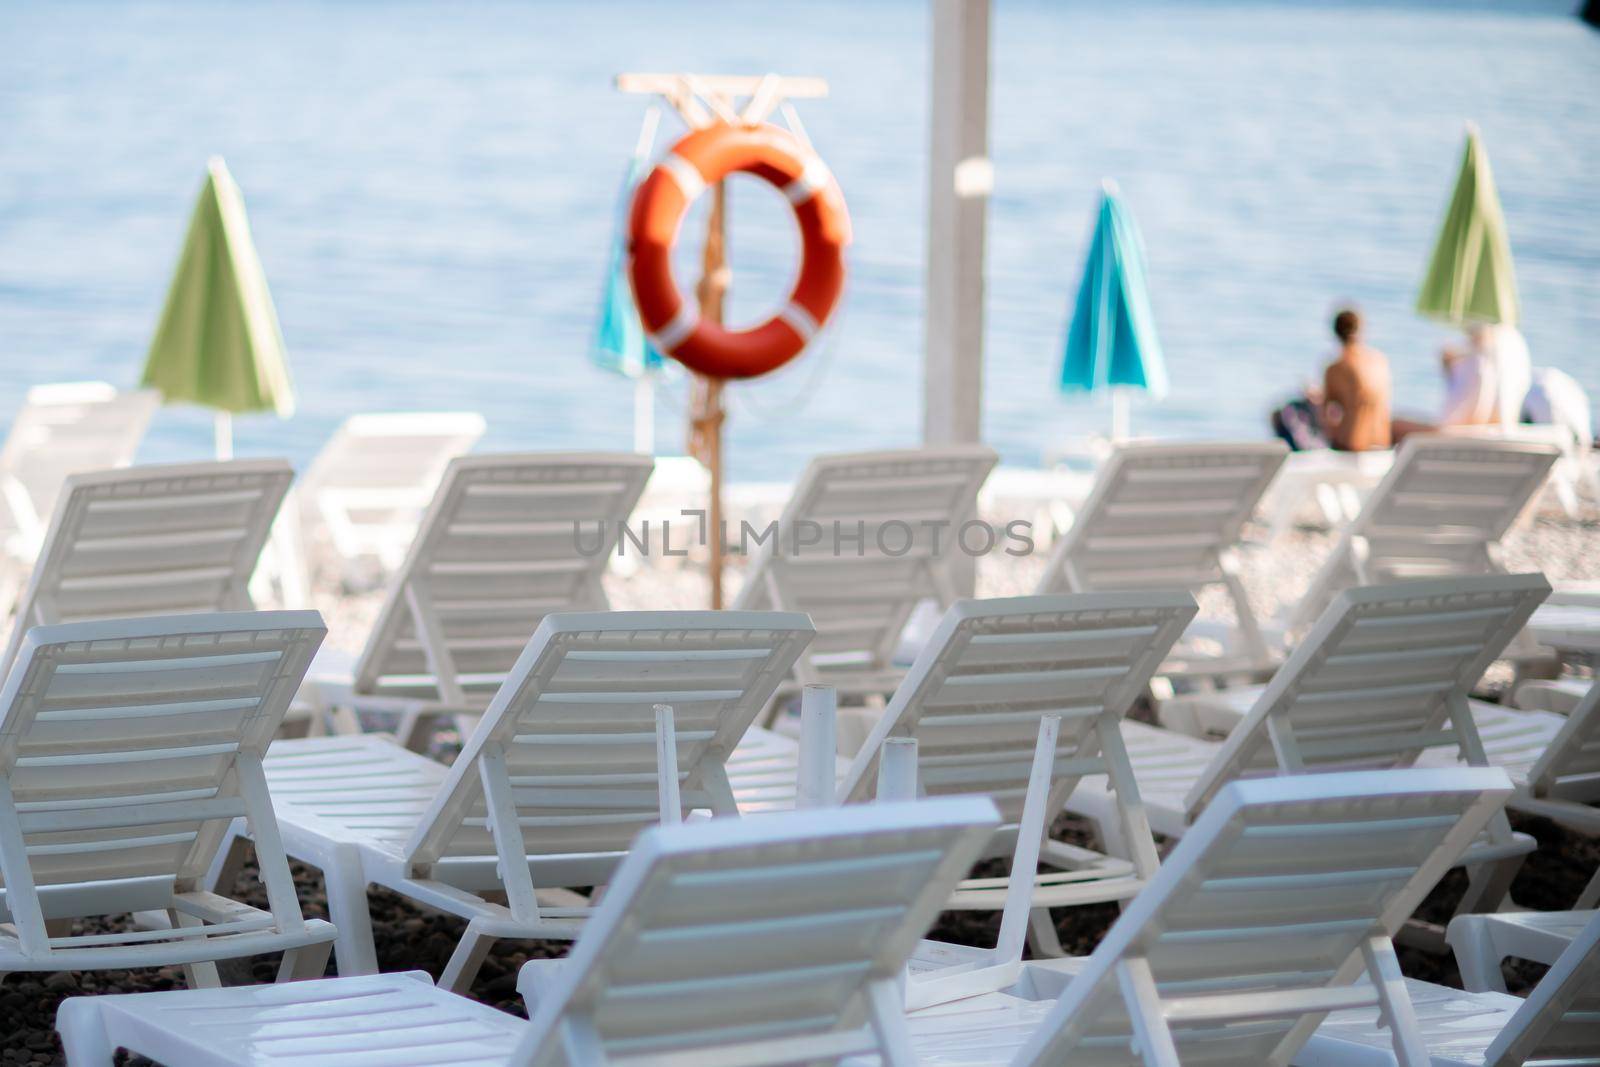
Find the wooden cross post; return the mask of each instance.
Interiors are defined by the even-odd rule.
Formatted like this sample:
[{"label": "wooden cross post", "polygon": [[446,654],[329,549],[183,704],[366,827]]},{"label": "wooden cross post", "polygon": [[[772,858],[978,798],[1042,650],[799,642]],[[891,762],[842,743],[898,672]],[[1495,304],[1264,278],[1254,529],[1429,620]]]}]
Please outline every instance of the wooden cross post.
[{"label": "wooden cross post", "polygon": [[[617,76],[617,88],[626,93],[660,95],[693,130],[719,122],[753,125],[764,121],[782,106],[793,125],[796,121],[784,100],[827,96],[827,84],[823,79],[781,77],[771,73],[762,77],[631,73]],[[692,393],[688,451],[706,467],[709,475],[709,498],[706,508],[710,605],[715,610],[723,609],[723,470],[722,438],[726,412],[724,401],[725,380],[697,375]],[[702,272],[696,291],[702,321],[721,324],[731,276],[726,253],[727,198],[725,181],[711,185],[712,199],[702,260]]]}]

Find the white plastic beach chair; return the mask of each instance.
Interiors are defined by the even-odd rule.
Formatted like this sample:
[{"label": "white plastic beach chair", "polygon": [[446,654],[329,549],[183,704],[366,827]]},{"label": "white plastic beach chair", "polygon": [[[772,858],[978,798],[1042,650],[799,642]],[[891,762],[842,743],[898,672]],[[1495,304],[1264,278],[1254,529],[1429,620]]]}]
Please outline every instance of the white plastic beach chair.
[{"label": "white plastic beach chair", "polygon": [[[1474,717],[1490,762],[1507,771],[1516,789],[1509,803],[1513,809],[1547,818],[1586,835],[1600,836],[1600,696],[1600,684],[1592,684],[1578,706],[1567,716],[1537,711],[1514,711],[1487,704],[1474,708]],[[1600,901],[1600,874],[1598,870],[1573,905],[1575,912],[1509,912],[1502,915],[1465,917],[1452,923],[1449,935],[1469,989],[1505,990],[1499,964],[1510,955],[1550,965],[1578,933]],[[1419,761],[1434,766],[1443,762],[1444,753],[1432,750]]]},{"label": "white plastic beach chair", "polygon": [[1499,544],[1536,497],[1561,452],[1551,445],[1511,440],[1482,440],[1449,435],[1411,435],[1405,439],[1391,468],[1315,576],[1308,591],[1282,618],[1284,633],[1295,634],[1315,620],[1341,589],[1400,580],[1502,572]]},{"label": "white plastic beach chair", "polygon": [[[1260,694],[1246,717],[1219,743],[1129,721],[1122,729],[1151,825],[1157,833],[1178,836],[1228,782],[1244,777],[1411,765],[1427,749],[1438,747],[1474,767],[1489,763],[1468,703],[1469,689],[1522,626],[1549,588],[1540,574],[1476,576],[1355,588],[1341,592]],[[1513,834],[1503,815],[1466,858],[1471,885],[1461,904],[1462,911],[1491,910],[1501,903],[1520,864],[1536,843],[1524,834]],[[1066,806],[1105,825],[1117,816],[1115,801],[1097,779],[1081,783]]]},{"label": "white plastic beach chair", "polygon": [[[885,744],[894,737],[917,740],[917,783],[923,795],[985,794],[999,806],[1006,826],[990,847],[990,856],[1025,856],[1016,872],[1030,884],[1019,909],[1008,877],[966,879],[945,907],[952,910],[1005,910],[1000,960],[1018,964],[1030,907],[1035,948],[1050,955],[1062,954],[1048,909],[1131,899],[1160,865],[1118,727],[1198,608],[1188,593],[1172,591],[1083,594],[959,601],[951,607],[910,670],[840,785],[840,800],[860,802],[873,797]],[[1118,799],[1112,829],[1101,853],[1050,837],[1048,823],[1083,776],[1105,776],[1107,791]],[[1035,749],[1045,720],[1052,737],[1043,776],[1033,778]],[[1048,870],[1035,875],[1040,859]]]},{"label": "white plastic beach chair", "polygon": [[1219,585],[1227,595],[1235,619],[1232,625],[1195,624],[1161,672],[1174,675],[1246,673],[1270,668],[1274,660],[1239,577],[1237,553],[1241,532],[1288,455],[1282,442],[1225,443],[1130,443],[1118,447],[1104,466],[1087,501],[1054,548],[1037,590],[1040,594],[1181,587],[1195,592]]},{"label": "white plastic beach chair", "polygon": [[[1535,710],[1517,710],[1473,699],[1466,703],[1487,763],[1507,770],[1517,790],[1508,806],[1516,810],[1548,818],[1580,832],[1600,837],[1600,727],[1600,687],[1588,682],[1584,694],[1568,715]],[[1189,714],[1187,721],[1213,727],[1241,720],[1261,697],[1261,687],[1182,698],[1163,708],[1163,716],[1171,709]],[[1462,758],[1458,747],[1445,745],[1428,748],[1416,758],[1419,766],[1452,766]],[[1600,879],[1598,875],[1588,892],[1600,902]]]},{"label": "white plastic beach chair", "polygon": [[909,1018],[914,1046],[923,1063],[1164,1067],[1198,1064],[1274,1067],[1289,1063],[1329,1010],[1379,1008],[1391,1025],[1383,1039],[1409,1067],[1427,1065],[1390,938],[1497,811],[1510,786],[1496,769],[1356,772],[1231,783],[1223,789],[1089,958],[1031,963],[1012,995],[997,994]]},{"label": "white plastic beach chair", "polygon": [[277,987],[71,998],[62,1004],[57,1023],[73,1067],[109,1065],[118,1046],[156,1058],[171,1067],[299,1062],[327,1067],[458,1063],[516,1067],[644,1063],[724,1065],[833,1064],[853,1054],[898,1067],[912,1064],[896,979],[907,955],[996,825],[992,805],[976,797],[838,811],[822,810],[758,820],[712,820],[642,832],[568,959],[530,963],[520,975],[531,1023],[432,987],[421,973],[329,979]]},{"label": "white plastic beach chair", "polygon": [[29,390],[0,450],[0,527],[8,536],[7,550],[25,564],[36,554],[64,480],[69,475],[130,465],[161,398],[155,390],[119,391],[104,381],[39,385]]},{"label": "white plastic beach chair", "polygon": [[[423,514],[451,458],[469,451],[487,429],[482,415],[468,412],[428,413],[412,412],[355,415],[341,424],[301,478],[296,490],[304,547],[312,573],[339,581],[384,578],[401,564]],[[371,574],[355,573],[364,564]]]},{"label": "white plastic beach chair", "polygon": [[[329,924],[302,918],[261,767],[262,757],[326,629],[315,611],[204,614],[71,623],[29,630],[0,699],[0,973],[184,966],[191,984],[216,985],[215,961],[284,951],[279,978],[320,976],[335,932]],[[256,838],[267,910],[203,890],[202,881],[233,818],[241,818]],[[75,921],[148,910],[166,912],[169,928],[74,934]]]},{"label": "white plastic beach chair", "polygon": [[190,612],[247,610],[253,607],[247,586],[293,473],[285,460],[269,459],[172,465],[154,465],[68,476],[28,586],[20,600],[2,670],[13,661],[27,627],[79,620]]},{"label": "white plastic beach chair", "polygon": [[806,612],[817,626],[817,638],[786,694],[806,684],[832,684],[845,701],[891,693],[905,671],[892,661],[908,620],[921,602],[934,601],[942,611],[959,595],[952,573],[963,551],[958,542],[962,525],[975,519],[978,491],[999,457],[982,444],[832,455],[815,457],[800,478],[774,534],[762,543],[734,606],[746,610],[776,609]]},{"label": "white plastic beach chair", "polygon": [[[1409,978],[1403,982],[1427,1057],[1420,1061],[1439,1067],[1577,1067],[1600,1064],[1600,915],[1593,915],[1525,1000],[1497,992],[1470,993]],[[1338,1011],[1323,1023],[1294,1063],[1306,1067],[1395,1067],[1399,1061],[1386,1046],[1383,1024],[1372,1009]]]},{"label": "white plastic beach chair", "polygon": [[394,575],[376,622],[353,669],[325,660],[311,672],[319,700],[328,705],[400,715],[402,741],[424,743],[432,716],[479,713],[494,694],[543,618],[554,611],[604,610],[610,606],[601,580],[626,520],[650,475],[652,461],[646,456],[604,453],[469,454],[451,460],[401,567]]},{"label": "white plastic beach chair", "polygon": [[[453,765],[447,769],[376,735],[320,738],[275,743],[266,765],[287,853],[324,871],[331,917],[340,930],[336,957],[342,975],[367,973],[377,969],[366,896],[368,884],[382,885],[423,904],[470,920],[441,982],[454,990],[466,990],[491,944],[502,938],[572,938],[589,910],[586,901],[564,893],[557,908],[540,903],[538,891],[604,885],[636,832],[664,817],[655,704],[670,705],[681,808],[736,813],[723,762],[803,651],[813,632],[807,618],[787,612],[569,612],[545,617]],[[229,885],[238,848],[216,872],[217,885]]]}]

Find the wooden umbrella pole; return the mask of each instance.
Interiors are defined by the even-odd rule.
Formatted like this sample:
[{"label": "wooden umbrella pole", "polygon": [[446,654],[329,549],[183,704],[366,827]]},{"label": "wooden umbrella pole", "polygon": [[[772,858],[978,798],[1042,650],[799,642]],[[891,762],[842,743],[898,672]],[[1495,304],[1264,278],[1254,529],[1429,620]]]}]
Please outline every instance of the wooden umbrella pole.
[{"label": "wooden umbrella pole", "polygon": [[[698,384],[697,402],[692,419],[690,450],[707,468],[709,475],[709,497],[707,511],[708,570],[711,608],[720,611],[724,606],[723,582],[724,548],[722,536],[723,514],[723,472],[722,439],[725,416],[723,379],[701,377]],[[732,278],[726,255],[727,209],[726,184],[720,181],[712,187],[712,201],[703,253],[702,274],[696,291],[702,320],[719,324],[723,322],[725,298]]]}]

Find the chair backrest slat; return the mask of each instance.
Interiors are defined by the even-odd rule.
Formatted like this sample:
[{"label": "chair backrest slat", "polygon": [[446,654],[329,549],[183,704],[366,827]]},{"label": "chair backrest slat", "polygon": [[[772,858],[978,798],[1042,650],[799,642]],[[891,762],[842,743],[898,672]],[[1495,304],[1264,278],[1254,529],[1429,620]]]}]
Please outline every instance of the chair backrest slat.
[{"label": "chair backrest slat", "polygon": [[[22,830],[32,879],[45,903],[45,915],[71,915],[75,893],[80,904],[95,897],[84,890],[99,882],[119,904],[115,912],[153,906],[147,901],[170,895],[175,881],[192,883],[206,872],[231,818],[244,813],[234,766],[241,751],[262,757],[326,630],[314,611],[274,611],[121,619],[37,627],[29,631],[0,697],[0,774],[9,790],[14,817]],[[121,891],[116,885],[125,879],[143,883]]]},{"label": "chair backrest slat", "polygon": [[553,611],[602,610],[609,606],[600,582],[624,523],[640,496],[653,465],[650,457],[630,454],[469,454],[451,459],[402,566],[395,575],[368,642],[355,668],[359,691],[431,696],[439,687],[429,649],[410,606],[414,599],[433,615],[457,679],[479,679],[490,692],[516,660],[541,619]]},{"label": "chair backrest slat", "polygon": [[[846,800],[866,800],[873,794],[882,744],[890,737],[915,737],[918,742],[918,782],[928,795],[983,792],[991,796],[1008,819],[1019,819],[1042,716],[1061,715],[1057,755],[1063,761],[1099,755],[1098,727],[1128,711],[1198,608],[1187,592],[1148,592],[1081,594],[959,601],[948,611],[910,670],[852,765],[840,792]],[[1056,789],[1070,789],[1073,781],[1062,779]]]},{"label": "chair backrest slat", "polygon": [[1475,576],[1354,588],[1340,594],[1273,678],[1247,716],[1235,727],[1186,799],[1189,812],[1200,812],[1226,783],[1240,777],[1292,770],[1285,758],[1313,770],[1408,766],[1424,748],[1462,741],[1452,731],[1473,728],[1470,715],[1458,715],[1472,686],[1515,636],[1551,589],[1541,574]]},{"label": "chair backrest slat", "polygon": [[1053,550],[1039,592],[1098,591],[1137,588],[1196,588],[1222,580],[1221,557],[1234,546],[1288,453],[1282,443],[1137,442],[1119,446],[1102,468],[1084,505]]},{"label": "chair backrest slat", "polygon": [[[1511,789],[1504,772],[1490,767],[1452,770],[1361,772],[1233,783],[1221,792],[1092,954],[1015,1063],[1041,1065],[1073,1062],[1092,1047],[1089,1063],[1133,1066],[1144,1062],[1130,1042],[1136,1029],[1124,991],[1140,984],[1140,972],[1147,970],[1153,1015],[1165,1000],[1183,997],[1182,1021],[1169,1029],[1184,1063],[1286,1063],[1329,1008],[1361,990],[1333,997],[1363,971],[1362,944],[1394,933],[1504,802]],[[1241,1017],[1241,1000],[1272,1001],[1283,1014],[1264,1018]]]},{"label": "chair backrest slat", "polygon": [[12,662],[27,627],[91,619],[215,611],[240,611],[252,608],[247,586],[293,474],[286,461],[271,459],[172,465],[150,465],[69,476],[16,617],[5,663]]},{"label": "chair backrest slat", "polygon": [[[53,512],[64,481],[69,475],[128,466],[161,399],[155,390],[119,391],[105,382],[47,384],[30,390],[11,427],[0,455],[0,476],[12,481],[24,494],[31,517],[41,528]],[[7,485],[8,500],[14,486]]]},{"label": "chair backrest slat", "polygon": [[759,1065],[836,1059],[845,1054],[888,1051],[868,1022],[873,984],[890,989],[904,962],[996,825],[993,807],[979,797],[785,814],[745,820],[718,820],[649,830],[635,843],[555,983],[541,999],[515,1061],[536,1067],[559,1061],[562,1039],[574,1030],[588,1036],[609,1062],[647,1062],[676,1053],[675,1060]]},{"label": "chair backrest slat", "polygon": [[301,520],[307,526],[308,544],[347,556],[373,552],[394,566],[414,535],[416,527],[451,458],[468,451],[487,429],[483,416],[471,412],[358,414],[342,422],[300,480]]},{"label": "chair backrest slat", "polygon": [[1493,550],[1533,502],[1561,454],[1556,446],[1523,440],[1416,434],[1405,438],[1394,463],[1313,580],[1311,587],[1289,618],[1290,629],[1298,629],[1315,619],[1339,591],[1363,580],[1368,583],[1497,572],[1501,569]]},{"label": "chair backrest slat", "polygon": [[720,788],[722,764],[804,650],[813,632],[808,619],[796,613],[683,611],[563,613],[546,617],[509,673],[407,846],[413,863],[432,863],[442,858],[494,856],[478,761],[486,750],[502,751],[528,855],[622,852],[640,828],[659,821],[655,704],[673,708],[683,807],[728,808],[730,798],[706,793]]},{"label": "chair backrest slat", "polygon": [[818,633],[811,656],[854,657],[869,667],[884,667],[912,611],[925,599],[948,606],[952,561],[962,552],[956,542],[963,524],[976,517],[978,492],[999,457],[984,445],[819,456],[802,475],[780,519],[775,539],[766,540],[752,565],[734,607],[750,610],[776,608],[807,612]]}]

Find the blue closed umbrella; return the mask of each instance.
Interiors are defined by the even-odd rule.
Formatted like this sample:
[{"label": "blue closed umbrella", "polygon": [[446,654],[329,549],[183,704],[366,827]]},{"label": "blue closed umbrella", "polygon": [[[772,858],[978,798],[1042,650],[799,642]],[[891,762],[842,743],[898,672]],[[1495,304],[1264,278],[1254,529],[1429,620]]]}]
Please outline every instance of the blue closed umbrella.
[{"label": "blue closed umbrella", "polygon": [[654,376],[663,367],[664,359],[646,337],[627,276],[627,220],[634,188],[647,170],[647,159],[659,115],[653,107],[647,114],[635,152],[629,164],[620,193],[612,243],[598,321],[591,350],[591,359],[598,367],[635,379],[635,451],[647,453],[654,452],[654,427],[653,408]]},{"label": "blue closed umbrella", "polygon": [[663,358],[646,337],[627,277],[626,248],[627,211],[635,185],[645,171],[644,160],[636,156],[631,160],[622,189],[617,223],[608,264],[607,274],[591,356],[597,366],[635,379],[658,370],[663,364]]},{"label": "blue closed umbrella", "polygon": [[1143,243],[1134,220],[1111,182],[1106,182],[1066,341],[1059,388],[1065,393],[1112,390],[1113,411],[1112,439],[1124,439],[1127,435],[1129,393],[1137,388],[1159,398],[1167,393],[1167,378],[1147,289]]}]

